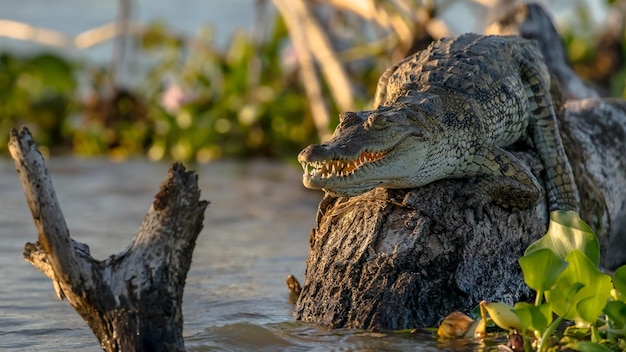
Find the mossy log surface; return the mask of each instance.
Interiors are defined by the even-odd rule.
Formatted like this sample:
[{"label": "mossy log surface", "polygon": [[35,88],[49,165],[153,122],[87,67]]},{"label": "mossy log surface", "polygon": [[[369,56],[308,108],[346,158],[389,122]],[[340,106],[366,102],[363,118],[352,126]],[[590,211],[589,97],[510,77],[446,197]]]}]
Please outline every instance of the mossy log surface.
[{"label": "mossy log surface", "polygon": [[[532,209],[511,213],[495,205],[488,206],[479,218],[468,205],[466,195],[474,179],[440,180],[416,190],[390,190],[376,189],[358,197],[333,199],[326,196],[320,205],[322,212],[311,238],[303,288],[294,312],[294,318],[333,328],[345,327],[380,330],[389,330],[436,326],[443,317],[455,310],[468,311],[482,300],[512,303],[530,298],[531,293],[525,284],[517,261],[528,245],[546,232],[549,217],[545,197]],[[589,92],[564,62],[551,62],[550,69],[558,67],[560,71],[552,77],[568,77],[560,82],[563,97],[576,97],[558,108],[560,130],[582,199],[581,215],[594,229],[601,242],[603,267],[613,269],[626,262],[626,157],[626,103],[622,100],[602,99]],[[537,40],[553,40],[558,37],[544,10],[536,5],[523,5],[526,13],[521,24],[543,28],[532,33],[546,33]],[[541,180],[543,169],[532,148],[516,145],[515,153]],[[545,50],[561,50],[560,43],[539,46]],[[564,57],[544,52],[545,57]]]}]

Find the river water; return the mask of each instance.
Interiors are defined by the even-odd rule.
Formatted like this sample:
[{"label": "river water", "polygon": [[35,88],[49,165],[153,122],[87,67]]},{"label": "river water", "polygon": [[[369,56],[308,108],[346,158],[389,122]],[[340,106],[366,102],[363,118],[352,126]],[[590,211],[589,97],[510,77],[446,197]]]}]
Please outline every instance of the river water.
[{"label": "river water", "polygon": [[[294,321],[285,281],[287,275],[294,274],[302,283],[308,247],[308,239],[321,193],[303,189],[300,167],[265,161],[240,163],[222,161],[196,167],[203,199],[209,200],[203,230],[198,238],[184,293],[184,335],[188,351],[220,350],[225,351],[324,351],[329,350],[358,351],[447,350],[462,346],[440,345],[431,335],[380,333],[350,330],[329,330]],[[0,166],[0,350],[21,351],[101,351],[98,343],[88,327],[68,303],[57,299],[50,280],[22,259],[24,243],[36,241],[36,233],[12,160],[2,159]],[[89,245],[93,256],[99,260],[121,251],[130,243],[168,170],[169,165],[138,160],[116,163],[101,159],[54,158],[47,163],[72,238]],[[463,347],[469,350],[483,349],[476,344]]]}]

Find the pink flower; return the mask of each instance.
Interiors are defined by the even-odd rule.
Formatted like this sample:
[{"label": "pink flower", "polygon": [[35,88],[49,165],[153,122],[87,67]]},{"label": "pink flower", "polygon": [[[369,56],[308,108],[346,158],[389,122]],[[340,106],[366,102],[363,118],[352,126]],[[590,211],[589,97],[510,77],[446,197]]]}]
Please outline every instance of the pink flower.
[{"label": "pink flower", "polygon": [[163,92],[161,98],[161,105],[166,111],[170,113],[174,113],[178,111],[188,97],[180,86],[176,84],[168,86]]}]

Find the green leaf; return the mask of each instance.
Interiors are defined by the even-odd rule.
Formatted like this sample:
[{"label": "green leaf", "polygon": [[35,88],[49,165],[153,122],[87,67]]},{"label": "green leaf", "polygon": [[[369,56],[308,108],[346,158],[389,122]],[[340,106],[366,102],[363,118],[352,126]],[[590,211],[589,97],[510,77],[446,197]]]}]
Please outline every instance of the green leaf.
[{"label": "green leaf", "polygon": [[599,343],[592,342],[588,341],[577,341],[579,342],[567,344],[567,348],[583,352],[612,352],[611,349]]},{"label": "green leaf", "polygon": [[607,303],[608,296],[598,295],[596,296],[591,296],[584,298],[577,302],[576,306],[576,310],[580,318],[586,322],[591,323],[596,321],[603,310]]},{"label": "green leaf", "polygon": [[524,331],[524,327],[521,320],[512,307],[508,305],[502,303],[494,302],[488,303],[483,301],[481,304],[489,314],[493,321],[501,328],[506,330],[515,329],[518,331]]},{"label": "green leaf", "polygon": [[611,320],[616,324],[622,327],[626,324],[626,303],[619,301],[609,301],[606,305],[603,311],[608,317]]},{"label": "green leaf", "polygon": [[559,257],[549,248],[541,248],[529,253],[518,259],[524,275],[524,280],[529,287],[536,291],[543,292],[551,289],[555,283],[558,277],[567,268],[568,263]]},{"label": "green leaf", "polygon": [[524,302],[519,302],[515,304],[514,309],[522,322],[522,324],[526,329],[539,331],[542,334],[552,321],[552,311],[551,304],[547,303],[537,306]]},{"label": "green leaf", "polygon": [[600,333],[595,324],[590,324],[591,334],[591,342],[601,343],[602,337]]},{"label": "green leaf", "polygon": [[[605,305],[609,297],[612,286],[611,278],[607,275],[599,271],[598,269],[585,254],[578,250],[572,250],[565,259],[570,264],[567,268],[559,277],[553,288],[545,293],[546,300],[552,303],[552,307],[555,313],[567,319],[572,320],[579,318],[587,322],[591,323],[595,322]],[[585,299],[584,303],[578,304]]]},{"label": "green leaf", "polygon": [[533,319],[532,314],[529,307],[535,307],[529,303],[523,302],[519,302],[514,305],[513,309],[519,318],[523,327],[527,330],[533,330],[532,326],[533,324]]},{"label": "green leaf", "polygon": [[626,265],[624,265],[615,270],[613,278],[615,287],[620,294],[621,292],[622,298],[622,299],[626,299]]},{"label": "green leaf", "polygon": [[527,255],[542,248],[548,248],[561,258],[565,258],[571,250],[576,249],[584,253],[591,261],[595,266],[599,266],[600,256],[599,242],[591,229],[579,216],[575,211],[568,211],[558,210],[550,213],[550,221],[547,233],[541,238],[530,245],[526,250],[525,255]]}]

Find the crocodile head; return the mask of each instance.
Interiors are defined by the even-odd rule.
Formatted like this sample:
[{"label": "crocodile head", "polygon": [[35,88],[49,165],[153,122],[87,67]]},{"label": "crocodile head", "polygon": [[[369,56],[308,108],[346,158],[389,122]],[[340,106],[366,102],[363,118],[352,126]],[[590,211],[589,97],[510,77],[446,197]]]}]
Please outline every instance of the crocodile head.
[{"label": "crocodile head", "polygon": [[417,105],[415,98],[406,96],[401,98],[389,107],[382,106],[375,110],[341,113],[340,122],[328,143],[317,145],[310,145],[299,154],[298,160],[304,168],[303,183],[309,189],[323,189],[334,196],[354,196],[368,191],[376,187],[397,188],[418,187],[420,170],[431,149],[429,138],[430,132],[424,123],[424,114],[437,113],[440,109],[440,99],[436,96],[422,97]]}]

